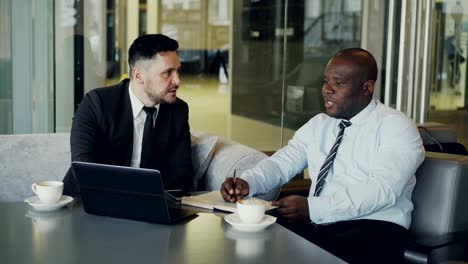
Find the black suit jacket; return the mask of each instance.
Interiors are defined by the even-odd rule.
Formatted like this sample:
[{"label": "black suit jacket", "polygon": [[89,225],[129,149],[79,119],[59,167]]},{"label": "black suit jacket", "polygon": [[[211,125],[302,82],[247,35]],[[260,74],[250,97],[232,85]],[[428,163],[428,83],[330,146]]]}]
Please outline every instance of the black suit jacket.
[{"label": "black suit jacket", "polygon": [[[72,161],[80,161],[125,166],[130,166],[133,147],[133,116],[128,87],[129,80],[125,79],[117,85],[95,89],[87,93],[74,115],[71,133],[71,149]],[[154,153],[153,168],[159,170],[163,178],[165,189],[179,189],[190,190],[193,183],[193,168],[191,156],[191,144],[188,120],[188,106],[182,99],[177,99],[176,103],[160,105],[155,127]],[[64,194],[74,196],[80,195],[71,169],[64,178]]]}]

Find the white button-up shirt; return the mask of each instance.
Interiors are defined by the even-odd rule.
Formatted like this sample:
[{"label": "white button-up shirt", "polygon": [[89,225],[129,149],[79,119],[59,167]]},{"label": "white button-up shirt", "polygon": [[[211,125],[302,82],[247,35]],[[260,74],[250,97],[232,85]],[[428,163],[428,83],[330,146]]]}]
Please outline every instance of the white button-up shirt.
[{"label": "white button-up shirt", "polygon": [[416,181],[414,173],[424,159],[424,150],[419,133],[413,121],[397,110],[388,107],[373,99],[368,106],[350,120],[353,124],[345,129],[342,141],[321,193],[318,197],[313,196],[317,175],[338,134],[340,119],[333,118],[325,114],[318,114],[299,129],[285,147],[278,151],[271,157],[261,161],[256,167],[243,173],[241,177],[249,183],[251,195],[266,192],[285,183],[308,167],[312,182],[308,199],[310,218],[312,222],[319,224],[358,219],[369,219],[389,221],[408,228],[411,222],[411,212],[413,208],[411,197]]},{"label": "white button-up shirt", "polygon": [[[144,105],[135,95],[132,90],[129,83],[129,92],[130,100],[132,108],[134,129],[133,138],[133,148],[131,162],[131,167],[140,167],[142,146],[143,134],[144,126],[146,118],[146,113],[143,109]],[[153,117],[153,126],[155,125],[157,116],[159,111],[160,104],[155,106],[156,110]]]}]

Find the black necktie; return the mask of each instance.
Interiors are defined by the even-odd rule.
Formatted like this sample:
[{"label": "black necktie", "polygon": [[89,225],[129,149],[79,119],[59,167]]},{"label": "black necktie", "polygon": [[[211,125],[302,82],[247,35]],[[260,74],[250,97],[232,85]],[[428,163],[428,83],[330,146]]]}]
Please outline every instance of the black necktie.
[{"label": "black necktie", "polygon": [[314,196],[319,196],[324,185],[326,176],[327,176],[330,169],[333,164],[335,158],[337,153],[337,151],[342,140],[343,135],[345,128],[351,126],[351,122],[347,120],[342,120],[339,125],[340,129],[340,130],[334,144],[328,154],[325,160],[325,161],[321,167],[319,173],[317,177],[317,183],[315,189]]},{"label": "black necktie", "polygon": [[146,117],[143,134],[142,145],[141,157],[140,166],[142,168],[150,168],[152,167],[153,145],[153,137],[154,133],[153,122],[153,117],[154,113],[157,109],[153,107],[143,107],[143,109],[146,113]]}]

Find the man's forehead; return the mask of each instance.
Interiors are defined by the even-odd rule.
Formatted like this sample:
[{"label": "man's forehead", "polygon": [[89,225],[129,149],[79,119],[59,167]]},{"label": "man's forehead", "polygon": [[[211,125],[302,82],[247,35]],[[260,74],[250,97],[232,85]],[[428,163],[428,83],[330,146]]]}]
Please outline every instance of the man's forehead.
[{"label": "man's forehead", "polygon": [[323,75],[333,75],[328,77],[342,77],[340,78],[346,77],[350,77],[357,68],[356,67],[353,63],[347,60],[331,60],[328,64],[325,70],[325,74]]},{"label": "man's forehead", "polygon": [[178,68],[181,66],[180,59],[177,53],[175,52],[174,52],[171,54],[167,53],[169,52],[164,52],[164,54],[162,54],[158,53],[157,56],[156,54],[153,60],[155,63],[156,64],[162,66],[166,68]]},{"label": "man's forehead", "polygon": [[338,56],[331,58],[328,64],[340,64],[347,65],[351,65],[355,64],[352,62],[354,61],[353,58],[352,58],[348,56]]}]

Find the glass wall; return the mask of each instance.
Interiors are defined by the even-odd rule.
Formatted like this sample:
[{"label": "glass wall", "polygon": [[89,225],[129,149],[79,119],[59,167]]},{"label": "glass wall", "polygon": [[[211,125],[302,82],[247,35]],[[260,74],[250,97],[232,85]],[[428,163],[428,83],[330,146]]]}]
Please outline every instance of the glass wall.
[{"label": "glass wall", "polygon": [[[405,113],[418,123],[433,122],[446,124],[455,129],[458,141],[465,145],[468,144],[468,113],[466,103],[466,80],[467,68],[465,64],[466,52],[468,48],[468,33],[466,10],[468,6],[468,0],[438,1],[395,1],[386,1],[385,10],[385,25],[383,38],[385,49],[382,74],[384,78],[382,97],[384,103]],[[378,17],[373,22],[379,21]]]},{"label": "glass wall", "polygon": [[230,45],[232,41],[231,34],[231,20],[232,0],[195,0],[185,1],[163,0],[160,7],[159,32],[170,36],[178,40],[180,48],[179,54],[182,64],[182,84],[178,95],[190,105],[190,124],[192,130],[204,131],[229,138],[230,100],[230,87],[228,82],[229,70]]},{"label": "glass wall", "polygon": [[[81,101],[85,93],[92,89],[104,86],[106,79],[106,67],[113,67],[114,65],[107,65],[107,54],[106,39],[108,34],[106,25],[108,14],[105,1],[94,0],[82,1],[76,1],[63,0],[59,1],[54,1],[55,5],[55,25],[54,29],[55,35],[54,41],[55,49],[55,97],[56,95],[55,118],[56,122],[55,129],[58,132],[69,132],[71,127],[72,117],[76,108]],[[110,49],[111,53],[115,49]]]},{"label": "glass wall", "polygon": [[433,30],[432,51],[432,58],[434,63],[432,64],[429,94],[429,103],[428,120],[434,122],[447,123],[457,130],[457,135],[460,142],[468,147],[468,84],[467,79],[468,69],[466,59],[468,55],[468,0],[458,1],[436,1],[432,26]]},{"label": "glass wall", "polygon": [[11,134],[13,131],[13,113],[12,102],[13,98],[12,94],[11,75],[11,34],[11,0],[0,1],[0,77],[0,134]]},{"label": "glass wall", "polygon": [[[468,0],[462,1],[278,0],[105,0],[79,1],[75,0],[17,1],[0,1],[0,82],[0,133],[69,132],[74,111],[86,92],[92,89],[116,83],[128,76],[127,51],[134,39],[143,33],[162,33],[179,40],[182,65],[182,84],[178,95],[190,104],[190,129],[204,131],[226,137],[261,150],[273,151],[286,144],[296,130],[310,118],[323,110],[321,91],[322,74],[328,60],[338,50],[349,47],[361,47],[369,49],[375,56],[380,69],[375,98],[406,113],[417,121],[431,121],[448,122],[456,128],[459,135],[467,134],[462,124],[466,123],[466,74],[467,38],[466,13]],[[421,76],[413,78],[410,74],[422,72],[424,66],[430,67],[430,84],[425,85]],[[418,53],[418,48],[429,42],[433,51],[424,63],[424,53]],[[421,33],[427,22],[431,24],[432,35]],[[428,102],[427,110],[417,106]],[[424,16],[428,6],[432,15]]]},{"label": "glass wall", "polygon": [[[322,71],[329,57],[340,48],[359,45],[361,22],[361,1],[324,1],[320,0],[298,1],[168,0],[150,0],[132,1],[128,0],[86,1],[59,0],[47,2],[54,5],[46,11],[54,19],[44,26],[54,33],[44,45],[46,53],[32,48],[27,54],[33,57],[45,54],[53,60],[42,64],[47,66],[40,76],[51,77],[43,82],[48,88],[49,102],[45,105],[52,111],[36,112],[43,116],[47,128],[37,129],[37,125],[30,127],[30,132],[68,132],[71,126],[73,113],[86,92],[95,88],[115,83],[128,76],[127,51],[130,44],[138,35],[146,33],[162,33],[179,40],[183,79],[179,96],[190,104],[190,128],[228,137],[259,149],[272,151],[277,149],[309,118],[320,111],[322,107],[320,92]],[[29,94],[35,93],[34,80],[27,86]],[[24,104],[36,105],[24,97]],[[25,1],[30,8],[35,8],[32,2]],[[30,19],[37,19],[32,10]],[[15,54],[6,50],[5,55]],[[14,90],[1,89],[5,93]],[[3,133],[14,133],[11,129]]]},{"label": "glass wall", "polygon": [[43,14],[49,14],[53,8],[53,1],[49,0],[33,2],[29,1],[7,1],[0,1],[0,83],[0,133],[16,133],[49,132],[54,131],[53,105],[53,92],[54,88],[52,77],[54,73],[53,52],[53,17]]},{"label": "glass wall", "polygon": [[[362,0],[331,1],[305,0],[302,22],[294,13],[288,15],[288,23],[300,24],[301,28],[295,29],[296,34],[301,34],[302,38],[287,37],[286,47],[286,54],[295,54],[286,56],[283,92],[283,128],[295,131],[315,115],[324,111],[324,105],[321,93],[323,78],[323,72],[328,61],[335,53],[344,48],[359,47],[361,43],[362,13]],[[291,135],[285,134],[282,143],[286,144]],[[292,3],[297,4],[297,1],[289,1],[288,8],[291,8]],[[287,36],[291,27],[287,27],[285,31]]]},{"label": "glass wall", "polygon": [[[232,100],[232,138],[245,143],[252,139],[258,149],[274,150],[285,144],[295,131],[313,116],[323,110],[321,91],[323,71],[330,57],[339,50],[344,48],[360,46],[362,21],[362,1],[324,1],[320,0],[272,1],[235,1],[233,21]],[[250,123],[247,131],[241,123]]]}]

